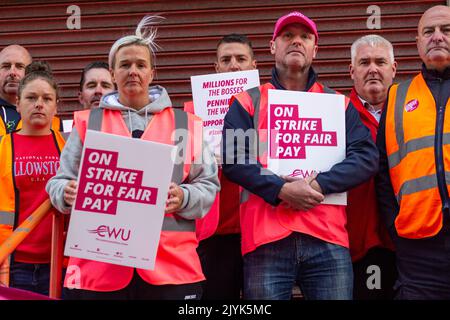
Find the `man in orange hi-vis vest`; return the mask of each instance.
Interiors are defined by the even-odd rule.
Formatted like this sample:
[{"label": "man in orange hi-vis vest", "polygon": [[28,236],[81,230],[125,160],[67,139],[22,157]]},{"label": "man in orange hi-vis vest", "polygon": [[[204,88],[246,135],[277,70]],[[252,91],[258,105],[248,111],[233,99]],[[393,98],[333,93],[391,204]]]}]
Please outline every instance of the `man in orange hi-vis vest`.
[{"label": "man in orange hi-vis vest", "polygon": [[[311,66],[318,49],[318,33],[315,23],[300,12],[292,12],[278,19],[270,45],[271,52],[276,58],[270,82],[243,92],[234,97],[224,122],[223,139],[223,172],[232,181],[242,186],[240,214],[241,218],[242,250],[244,265],[244,299],[291,299],[293,284],[298,283],[305,299],[352,299],[353,279],[351,260],[348,248],[348,235],[345,227],[346,219],[345,206],[321,204],[326,194],[345,191],[365,181],[377,172],[378,154],[369,131],[362,123],[357,112],[349,100],[345,99],[346,108],[345,115],[346,159],[336,164],[328,171],[307,178],[281,177],[267,170],[267,151],[262,150],[267,138],[268,89],[328,93],[337,93],[318,82],[316,74]],[[251,154],[250,147],[238,145],[238,141],[246,141],[239,136],[239,132],[248,133],[257,138],[255,145],[260,146],[258,154]]]},{"label": "man in orange hi-vis vest", "polygon": [[377,192],[380,211],[395,243],[399,276],[395,286],[397,299],[450,299],[450,215],[450,202],[448,188],[450,181],[450,113],[445,111],[450,107],[450,7],[440,5],[428,9],[422,16],[418,25],[417,45],[419,54],[423,64],[421,72],[413,78],[390,88],[386,107],[382,115],[378,133],[377,144],[380,151],[380,170],[377,181]]}]

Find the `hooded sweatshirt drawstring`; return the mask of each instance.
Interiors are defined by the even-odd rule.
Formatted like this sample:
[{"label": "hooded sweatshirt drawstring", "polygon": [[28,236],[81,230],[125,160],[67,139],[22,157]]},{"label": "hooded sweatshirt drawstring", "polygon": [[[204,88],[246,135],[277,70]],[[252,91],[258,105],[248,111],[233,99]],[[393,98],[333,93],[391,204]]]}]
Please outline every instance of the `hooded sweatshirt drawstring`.
[{"label": "hooded sweatshirt drawstring", "polygon": [[150,103],[145,106],[138,111],[123,105],[119,101],[119,95],[117,91],[111,93],[102,97],[100,104],[100,108],[114,110],[120,110],[129,117],[127,122],[124,115],[124,119],[130,132],[131,133],[136,130],[146,131],[145,130],[152,115],[161,111],[168,107],[172,107],[172,104],[167,92],[163,87],[157,85],[149,88],[148,93]]},{"label": "hooded sweatshirt drawstring", "polygon": [[132,134],[133,130],[131,118],[131,113],[130,109],[127,109],[128,115],[129,129]]},{"label": "hooded sweatshirt drawstring", "polygon": [[149,125],[148,124],[148,108],[145,108],[145,126]]}]

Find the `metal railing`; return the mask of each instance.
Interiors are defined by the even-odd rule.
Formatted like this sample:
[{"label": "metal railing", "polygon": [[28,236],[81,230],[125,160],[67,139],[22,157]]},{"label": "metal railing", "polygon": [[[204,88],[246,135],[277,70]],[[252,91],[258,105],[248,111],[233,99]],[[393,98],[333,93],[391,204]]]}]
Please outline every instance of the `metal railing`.
[{"label": "metal railing", "polygon": [[[48,199],[43,203],[23,222],[12,233],[0,246],[0,283],[9,287],[9,271],[10,255],[22,242],[39,224],[51,211],[51,201]],[[49,297],[57,299],[61,297],[62,283],[63,246],[64,240],[64,216],[60,213],[53,214],[52,229],[51,252],[50,275]]]}]

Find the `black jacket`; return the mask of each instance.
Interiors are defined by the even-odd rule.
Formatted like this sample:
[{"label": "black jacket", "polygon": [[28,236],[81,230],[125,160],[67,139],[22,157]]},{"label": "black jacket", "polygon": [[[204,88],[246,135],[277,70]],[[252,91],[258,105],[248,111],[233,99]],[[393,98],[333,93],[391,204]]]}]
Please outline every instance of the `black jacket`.
[{"label": "black jacket", "polygon": [[15,130],[20,120],[20,115],[17,111],[15,106],[0,98],[0,117],[3,124],[6,129],[6,133],[9,133]]},{"label": "black jacket", "polygon": [[[450,67],[446,68],[443,73],[439,73],[435,70],[428,70],[423,64],[421,72],[433,96],[436,103],[437,113],[435,137],[434,150],[435,148],[435,158],[437,171],[438,185],[443,206],[443,210],[448,212],[450,203],[445,178],[442,147],[443,125],[446,104],[449,98],[450,92]],[[386,150],[385,131],[386,113],[388,102],[387,100],[385,107],[381,116],[377,136],[377,145],[380,155],[379,172],[375,179],[376,183],[376,188],[380,214],[383,221],[390,231],[391,235],[395,235],[394,222],[399,212],[399,206],[394,193],[391,182],[389,172],[389,168]]]}]

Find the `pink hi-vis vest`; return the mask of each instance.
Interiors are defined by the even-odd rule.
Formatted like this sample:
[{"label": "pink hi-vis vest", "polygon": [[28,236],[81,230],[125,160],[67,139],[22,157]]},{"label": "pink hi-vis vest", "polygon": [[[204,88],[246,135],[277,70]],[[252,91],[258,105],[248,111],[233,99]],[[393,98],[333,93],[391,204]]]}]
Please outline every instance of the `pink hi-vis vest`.
[{"label": "pink hi-vis vest", "polygon": [[[215,234],[233,234],[240,233],[239,216],[239,186],[228,180],[222,173],[221,165],[219,166],[218,175],[221,185],[221,190],[217,194],[214,202],[209,212],[201,219],[196,219],[196,231],[199,241],[206,239]],[[192,101],[184,102],[184,111],[194,113],[194,106]]]},{"label": "pink hi-vis vest", "polygon": [[[198,240],[201,241],[210,237],[214,234],[217,228],[219,221],[219,213],[220,197],[220,193],[218,192],[214,201],[208,213],[201,219],[196,219],[196,232]],[[184,111],[189,113],[194,114],[194,108],[193,101],[189,101],[184,103]],[[218,174],[220,179],[221,173],[221,169],[219,168]]]},{"label": "pink hi-vis vest", "polygon": [[[304,233],[328,242],[348,247],[348,235],[345,227],[346,221],[345,206],[331,205],[320,205],[308,211],[299,213],[280,206],[275,207],[267,203],[260,197],[243,189],[241,196],[240,218],[242,238],[242,255],[251,252],[259,246],[282,239],[290,235],[293,231]],[[267,143],[268,89],[277,89],[270,83],[266,84],[243,92],[234,97],[253,118],[254,126],[258,131],[259,145]],[[319,93],[337,93],[316,82],[309,91]],[[267,169],[267,150],[259,150],[258,161]],[[349,101],[348,97],[345,101],[347,108]]]},{"label": "pink hi-vis vest", "polygon": [[[174,214],[165,214],[154,270],[136,269],[140,277],[145,281],[153,285],[163,285],[170,284],[174,285],[198,282],[205,279],[196,250],[198,242],[195,232],[195,221],[184,219]],[[146,140],[169,144],[173,144],[172,135],[176,128],[186,128],[189,132],[187,141],[181,141],[185,144],[185,162],[180,165],[175,165],[172,181],[179,184],[187,178],[194,158],[201,156],[201,143],[194,143],[195,140],[202,141],[202,123],[200,118],[182,111],[171,108],[167,108],[153,116],[141,138]],[[89,260],[71,257],[69,263],[64,286],[96,291],[114,291],[126,288],[133,276],[133,268]],[[74,125],[83,143],[87,128],[103,132],[131,137],[120,111],[104,109],[95,109],[74,112]]]}]

